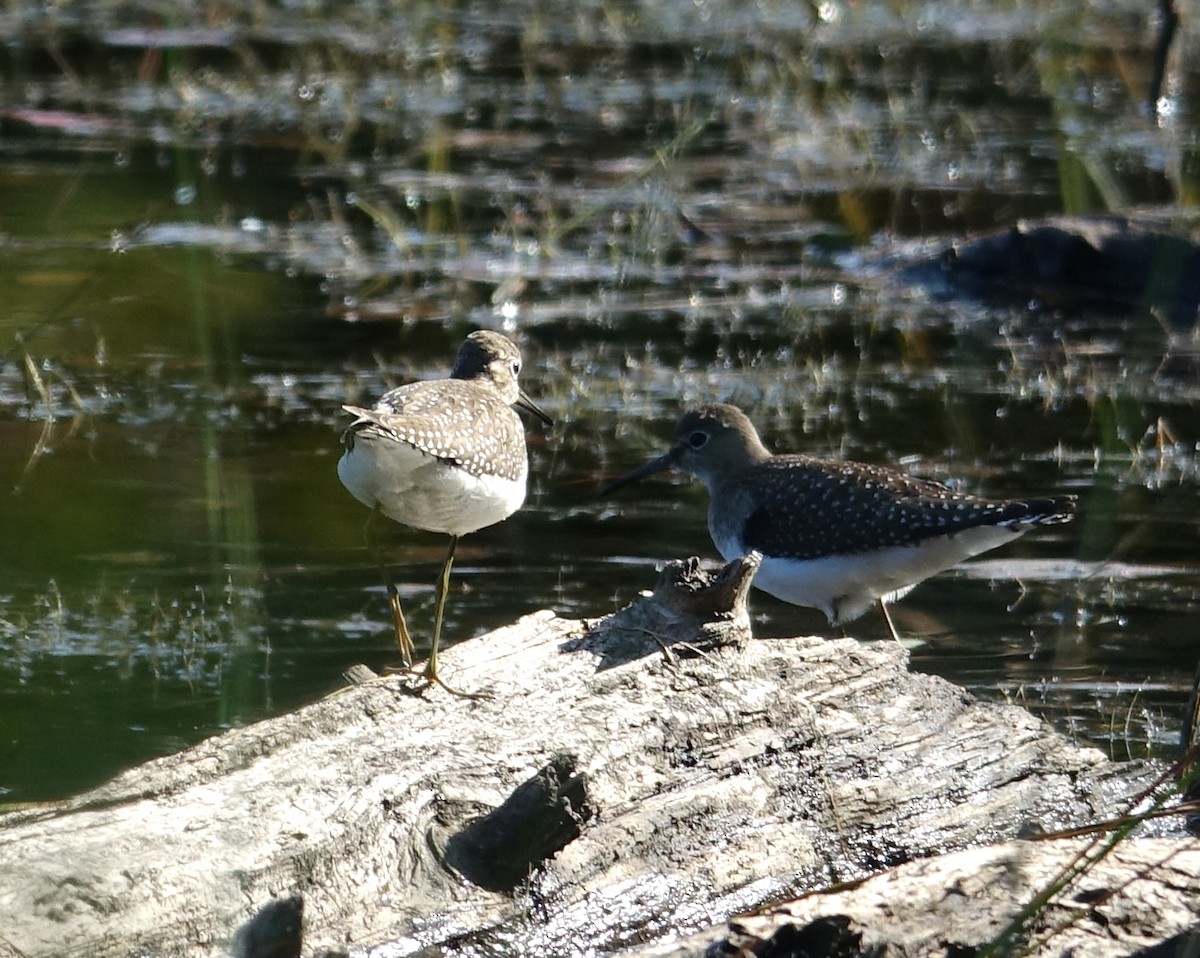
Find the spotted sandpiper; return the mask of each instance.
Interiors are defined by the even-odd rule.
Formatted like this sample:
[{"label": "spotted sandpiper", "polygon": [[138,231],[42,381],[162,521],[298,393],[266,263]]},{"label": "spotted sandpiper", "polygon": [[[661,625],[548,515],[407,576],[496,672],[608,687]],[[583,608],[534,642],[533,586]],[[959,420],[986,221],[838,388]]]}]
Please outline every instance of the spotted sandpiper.
[{"label": "spotted sandpiper", "polygon": [[885,603],[901,598],[921,581],[969,557],[997,547],[1036,526],[1070,521],[1075,508],[1075,496],[1004,500],[991,500],[956,492],[936,482],[915,478],[883,466],[797,455],[771,455],[745,413],[731,405],[713,403],[683,414],[668,452],[602,489],[602,496],[643,477],[673,467],[700,477],[709,491],[708,527],[715,546],[727,562],[755,550],[764,556],[754,586],[788,603],[820,609],[835,626],[856,619],[877,602],[893,637],[897,636]]},{"label": "spotted sandpiper", "polygon": [[[462,695],[439,678],[437,657],[450,574],[459,537],[504,520],[520,507],[525,499],[528,467],[524,430],[514,405],[527,409],[548,425],[552,420],[528,398],[517,384],[522,361],[517,347],[504,336],[487,330],[470,333],[460,348],[448,379],[415,382],[387,392],[369,409],[348,405],[342,407],[356,418],[343,433],[345,451],[338,464],[338,477],[353,496],[373,510],[407,526],[450,535],[450,544],[439,581],[433,637],[424,675],[428,682]],[[405,665],[412,665],[413,645],[394,584],[382,564],[398,643]]]}]

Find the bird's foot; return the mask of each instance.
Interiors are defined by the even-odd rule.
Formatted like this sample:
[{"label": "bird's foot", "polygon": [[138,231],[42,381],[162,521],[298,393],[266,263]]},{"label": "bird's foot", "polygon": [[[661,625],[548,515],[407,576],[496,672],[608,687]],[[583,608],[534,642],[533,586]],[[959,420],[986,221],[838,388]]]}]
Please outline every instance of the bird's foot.
[{"label": "bird's foot", "polygon": [[473,692],[466,692],[455,688],[445,683],[434,670],[430,670],[427,665],[421,676],[427,681],[428,687],[437,686],[449,693],[458,697],[471,700],[488,700],[494,698],[493,694],[487,691]]},{"label": "bird's foot", "polygon": [[387,675],[398,675],[396,674],[417,676],[421,675],[421,671],[417,669],[410,663],[403,663],[399,665],[391,665],[383,667],[380,674]]},{"label": "bird's foot", "polygon": [[383,675],[401,675],[410,678],[411,682],[401,686],[402,691],[408,694],[419,696],[423,695],[432,688],[438,687],[455,696],[466,699],[477,700],[487,700],[495,697],[491,692],[468,692],[457,689],[447,684],[437,675],[430,675],[427,669],[410,666],[388,666],[381,671]]}]

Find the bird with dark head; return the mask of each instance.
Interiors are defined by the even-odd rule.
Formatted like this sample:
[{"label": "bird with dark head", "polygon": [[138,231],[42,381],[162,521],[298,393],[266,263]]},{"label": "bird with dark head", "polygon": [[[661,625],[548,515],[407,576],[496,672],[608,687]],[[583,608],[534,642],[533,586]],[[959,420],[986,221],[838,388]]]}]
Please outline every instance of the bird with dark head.
[{"label": "bird with dark head", "polygon": [[755,550],[764,557],[753,585],[790,604],[819,609],[836,626],[854,620],[877,602],[892,636],[897,635],[885,604],[905,596],[917,583],[964,560],[1013,540],[1034,527],[1071,521],[1076,501],[1074,495],[997,501],[954,491],[937,482],[915,478],[888,467],[802,455],[773,455],[763,444],[753,424],[738,407],[714,403],[687,412],[680,418],[669,451],[602,489],[603,496],[650,474],[673,468],[698,476],[709,491],[708,527],[715,546],[727,562]]},{"label": "bird with dark head", "polygon": [[[517,386],[522,360],[516,345],[502,335],[488,331],[471,332],[460,348],[448,379],[415,382],[384,393],[371,408],[343,406],[354,418],[343,434],[344,453],[338,464],[338,478],[353,496],[371,509],[407,526],[450,535],[450,544],[439,581],[433,637],[424,675],[429,682],[461,695],[440,680],[437,658],[451,568],[458,538],[503,520],[522,506],[526,493],[528,466],[524,429],[513,405],[527,409],[548,425],[552,421]],[[406,665],[412,664],[413,646],[394,583],[380,562],[388,590],[398,645]]]}]

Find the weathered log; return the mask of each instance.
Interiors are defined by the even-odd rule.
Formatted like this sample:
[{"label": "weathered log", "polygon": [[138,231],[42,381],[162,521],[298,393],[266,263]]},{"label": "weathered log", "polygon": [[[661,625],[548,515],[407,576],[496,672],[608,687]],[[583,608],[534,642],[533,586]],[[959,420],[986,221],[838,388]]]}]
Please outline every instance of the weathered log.
[{"label": "weathered log", "polygon": [[1097,958],[1147,954],[1147,950],[1162,945],[1161,958],[1184,958],[1200,949],[1200,842],[1151,839],[1122,843],[1046,907],[1019,921],[1036,892],[1053,884],[1072,862],[1084,843],[1078,839],[1049,842],[1022,841],[965,850],[911,863],[847,888],[816,892],[758,915],[739,918],[718,932],[706,932],[632,952],[625,958],[710,958],[722,955],[875,955],[961,958],[1005,937],[998,955],[1076,955]]},{"label": "weathered log", "polygon": [[[693,562],[662,582],[655,595],[600,621],[568,621],[543,611],[448,652],[443,667],[458,687],[491,688],[493,699],[469,701],[435,690],[415,692],[407,676],[374,677],[291,714],[218,736],[180,754],[149,763],[54,809],[9,814],[0,823],[0,956],[161,954],[275,956],[357,953],[390,941],[389,954],[597,954],[711,926],[739,912],[928,856],[1111,816],[1156,774],[1150,764],[1116,764],[1063,738],[1018,707],[983,702],[937,677],[909,673],[900,646],[814,638],[750,641],[745,605],[715,606]],[[729,569],[719,587],[731,598],[745,594],[754,565]]]}]

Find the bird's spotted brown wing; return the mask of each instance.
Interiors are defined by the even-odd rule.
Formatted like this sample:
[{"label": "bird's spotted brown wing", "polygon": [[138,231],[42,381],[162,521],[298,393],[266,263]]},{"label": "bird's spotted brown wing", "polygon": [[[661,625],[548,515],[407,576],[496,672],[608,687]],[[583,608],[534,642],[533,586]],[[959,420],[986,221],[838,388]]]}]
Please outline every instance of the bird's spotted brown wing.
[{"label": "bird's spotted brown wing", "polygon": [[1028,500],[987,500],[956,492],[936,482],[914,478],[884,467],[858,463],[820,460],[801,456],[777,456],[738,477],[755,498],[758,508],[749,516],[742,534],[743,548],[776,557],[811,559],[838,553],[851,554],[875,549],[916,543],[924,539],[985,525],[1024,526],[1066,521],[1074,509],[1074,496]]},{"label": "bird's spotted brown wing", "polygon": [[381,397],[373,408],[344,407],[357,417],[346,430],[342,440],[351,447],[355,441],[403,442],[430,456],[455,465],[476,476],[494,476],[514,480],[521,480],[526,470],[524,433],[517,414],[498,397],[465,381],[441,380],[415,383],[395,389]]}]

